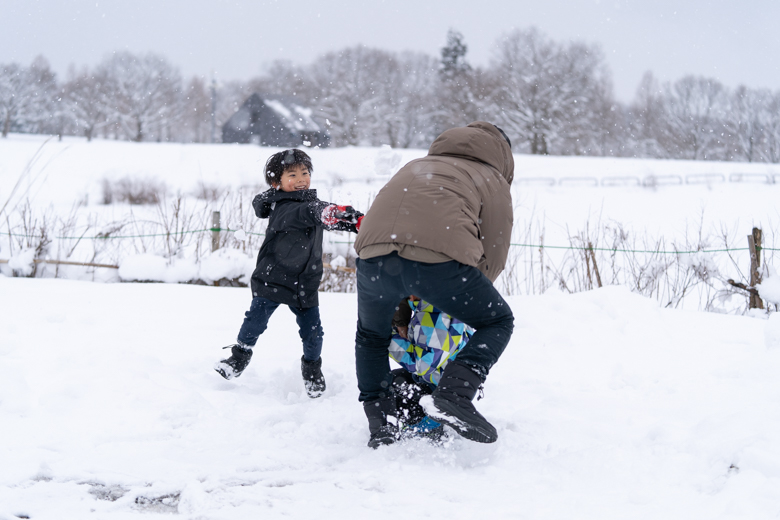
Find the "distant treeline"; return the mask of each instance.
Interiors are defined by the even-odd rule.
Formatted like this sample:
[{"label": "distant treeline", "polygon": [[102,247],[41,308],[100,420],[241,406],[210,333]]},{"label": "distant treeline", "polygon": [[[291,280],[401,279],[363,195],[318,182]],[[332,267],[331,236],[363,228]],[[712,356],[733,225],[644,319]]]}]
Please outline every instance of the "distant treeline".
[{"label": "distant treeline", "polygon": [[330,131],[332,146],[389,144],[394,147],[426,147],[443,129],[487,119],[504,128],[518,153],[640,157],[780,163],[780,92],[742,86],[732,89],[711,78],[687,76],[672,83],[659,84],[649,72],[641,81],[634,100],[628,106],[614,99],[611,76],[599,46],[582,42],[559,43],[534,29],[512,31],[496,41],[493,61],[485,68],[471,66],[466,59],[468,49],[460,32],[450,31],[438,58],[419,53],[399,53],[359,46],[326,53],[307,66],[284,61],[274,62],[263,75],[248,81],[234,81],[214,86],[201,76],[185,80],[176,67],[160,55],[114,52],[93,68],[71,68],[64,81],[59,79],[42,56],[28,66],[15,63],[0,64],[0,128],[4,137],[10,132],[74,135],[141,141],[208,142],[220,139],[222,125],[252,92],[295,96],[313,109],[315,117]]}]

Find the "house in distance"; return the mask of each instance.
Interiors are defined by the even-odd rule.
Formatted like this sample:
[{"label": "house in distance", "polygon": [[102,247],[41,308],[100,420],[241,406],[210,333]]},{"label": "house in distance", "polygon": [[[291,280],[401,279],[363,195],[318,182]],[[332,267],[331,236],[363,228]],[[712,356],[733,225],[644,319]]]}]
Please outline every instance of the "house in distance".
[{"label": "house in distance", "polygon": [[312,118],[313,109],[304,106],[294,99],[286,96],[264,95],[253,93],[243,104],[236,113],[232,115],[222,127],[222,143],[253,143],[261,146],[288,147],[311,146],[328,147],[331,138],[323,127]]}]

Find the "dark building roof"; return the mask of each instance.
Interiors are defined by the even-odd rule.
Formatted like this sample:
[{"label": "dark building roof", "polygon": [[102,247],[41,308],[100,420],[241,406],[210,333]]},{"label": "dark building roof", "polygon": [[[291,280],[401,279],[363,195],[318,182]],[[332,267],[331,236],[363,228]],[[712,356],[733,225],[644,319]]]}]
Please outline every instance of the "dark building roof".
[{"label": "dark building roof", "polygon": [[313,110],[291,97],[274,95],[260,95],[256,93],[250,96],[239,109],[222,127],[222,143],[255,143],[263,146],[296,147],[301,145],[327,147],[330,141],[330,136],[312,117]]}]

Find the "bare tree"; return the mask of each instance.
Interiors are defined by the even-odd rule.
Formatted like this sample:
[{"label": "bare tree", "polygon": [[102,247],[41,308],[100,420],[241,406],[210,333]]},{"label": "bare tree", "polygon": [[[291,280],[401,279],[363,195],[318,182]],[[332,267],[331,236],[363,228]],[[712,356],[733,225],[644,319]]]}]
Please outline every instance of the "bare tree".
[{"label": "bare tree", "polygon": [[765,154],[768,161],[774,163],[780,163],[780,90],[774,92],[768,104],[767,110],[769,115],[767,124],[765,128],[766,130]]},{"label": "bare tree", "polygon": [[669,157],[668,153],[661,147],[658,141],[664,116],[660,100],[662,92],[659,84],[652,72],[647,71],[643,76],[637,89],[634,101],[628,108],[627,119],[627,131],[623,138],[626,147],[633,151],[633,155],[639,157],[647,157],[664,158]]},{"label": "bare tree", "polygon": [[57,134],[61,136],[65,119],[62,100],[62,94],[57,82],[56,75],[51,69],[49,62],[42,56],[37,56],[27,70],[26,78],[28,83],[26,91],[27,99],[24,115],[25,130],[34,133],[44,133]]},{"label": "bare tree", "polygon": [[251,93],[268,94],[280,94],[294,97],[308,103],[316,102],[320,93],[310,74],[309,68],[295,64],[288,60],[276,60],[268,66],[260,77],[251,80],[246,84]]},{"label": "bare tree", "polygon": [[397,61],[391,53],[362,46],[357,46],[329,53],[315,61],[311,68],[312,77],[319,91],[319,111],[327,121],[333,145],[378,144],[384,131],[384,123],[388,108],[384,102],[388,99],[387,90],[395,88],[394,84],[388,84],[388,78],[395,77],[399,66]]},{"label": "bare tree", "polygon": [[727,92],[723,85],[715,79],[701,77],[687,76],[671,84],[666,84],[659,100],[663,111],[663,123],[658,141],[672,157],[695,160],[710,159],[725,159],[727,155],[726,148],[728,139],[724,116],[728,100]]},{"label": "bare tree", "polygon": [[729,110],[727,116],[728,124],[733,137],[729,151],[735,159],[750,162],[763,162],[767,159],[764,146],[767,136],[767,127],[770,122],[768,112],[772,94],[769,90],[754,90],[741,85],[730,95]]},{"label": "bare tree", "polygon": [[100,69],[92,71],[85,67],[78,71],[74,67],[69,71],[68,78],[63,88],[67,106],[72,114],[74,124],[78,132],[83,134],[90,142],[97,131],[107,124],[107,114],[110,108],[105,71]]},{"label": "bare tree", "polygon": [[491,111],[520,149],[535,154],[587,153],[587,148],[580,145],[581,131],[589,127],[599,104],[603,105],[605,96],[609,94],[609,73],[603,65],[603,57],[599,47],[576,42],[561,46],[535,29],[527,30],[515,30],[499,40],[491,71],[495,78],[496,89],[491,94]]},{"label": "bare tree", "polygon": [[15,63],[0,65],[0,123],[2,127],[2,137],[7,137],[8,133],[13,129],[26,132],[45,132],[52,128],[51,122],[56,110],[57,90],[56,76],[51,70],[47,61],[39,55],[28,68]]},{"label": "bare tree", "polygon": [[18,118],[27,99],[26,91],[26,72],[24,68],[16,63],[10,63],[0,66],[0,117],[2,117],[2,137],[6,138],[13,125],[17,124]]},{"label": "bare tree", "polygon": [[180,108],[175,118],[177,130],[173,136],[175,141],[203,143],[210,141],[211,117],[211,97],[204,78],[195,76],[191,78],[185,87],[180,100]]},{"label": "bare tree", "polygon": [[481,104],[474,92],[477,77],[481,71],[475,71],[466,59],[468,48],[461,33],[451,28],[447,33],[445,46],[440,51],[441,57],[439,63],[438,77],[439,83],[438,94],[441,116],[438,120],[437,133],[451,127],[465,125],[480,118]]},{"label": "bare tree", "polygon": [[436,136],[436,122],[445,113],[438,104],[439,100],[437,93],[438,79],[436,75],[436,60],[424,54],[414,53],[402,53],[395,58],[399,67],[389,70],[391,76],[387,78],[388,88],[383,89],[385,96],[384,102],[390,105],[384,120],[385,126],[384,138],[381,132],[377,134],[383,142],[375,144],[388,144],[394,147],[406,148],[411,147],[427,147]]},{"label": "bare tree", "polygon": [[108,90],[114,114],[109,114],[109,120],[115,120],[128,138],[139,142],[151,138],[159,141],[167,138],[169,134],[168,118],[174,114],[177,107],[177,98],[180,94],[182,81],[179,71],[168,62],[164,57],[154,54],[135,55],[129,52],[124,51],[112,54],[101,63],[98,68],[99,73],[107,78]]}]

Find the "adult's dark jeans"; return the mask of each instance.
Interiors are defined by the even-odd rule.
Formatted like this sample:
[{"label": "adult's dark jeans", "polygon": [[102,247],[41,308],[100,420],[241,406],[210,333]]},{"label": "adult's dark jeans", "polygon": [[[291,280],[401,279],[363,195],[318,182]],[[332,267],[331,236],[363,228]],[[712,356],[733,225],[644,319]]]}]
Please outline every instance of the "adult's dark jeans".
[{"label": "adult's dark jeans", "polygon": [[391,395],[391,382],[388,346],[391,340],[391,323],[396,307],[403,298],[415,295],[477,330],[467,344],[458,354],[456,361],[476,367],[485,377],[504,350],[512,334],[514,318],[511,309],[487,277],[476,268],[453,261],[433,264],[411,261],[393,254],[357,261],[358,321],[356,337],[356,368],[361,401],[370,401]]},{"label": "adult's dark jeans", "polygon": [[[303,343],[303,351],[304,359],[308,361],[315,361],[319,359],[321,354],[324,333],[321,324],[319,311],[318,307],[302,309],[289,306],[290,310],[295,314],[300,336]],[[254,297],[249,310],[245,313],[245,317],[238,336],[238,341],[248,346],[254,346],[262,333],[266,330],[269,319],[280,304],[261,297]]]}]

